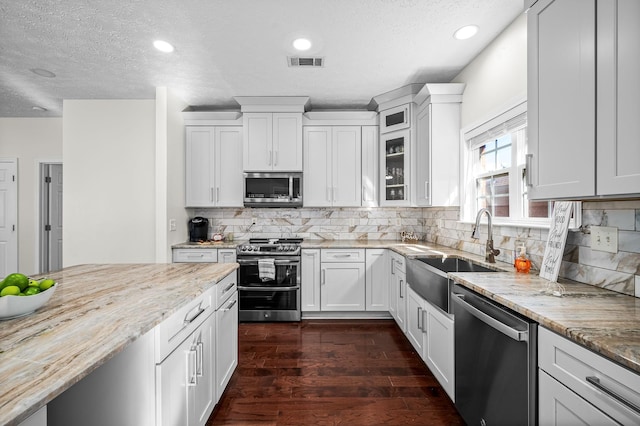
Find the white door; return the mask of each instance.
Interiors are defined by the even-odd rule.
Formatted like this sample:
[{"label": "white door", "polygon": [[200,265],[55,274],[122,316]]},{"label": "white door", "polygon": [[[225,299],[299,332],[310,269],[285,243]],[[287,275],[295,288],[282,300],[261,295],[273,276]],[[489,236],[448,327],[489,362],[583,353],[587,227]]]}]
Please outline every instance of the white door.
[{"label": "white door", "polygon": [[0,160],[0,277],[4,277],[9,274],[18,271],[17,215],[17,159]]},{"label": "white door", "polygon": [[385,249],[366,249],[366,311],[389,311],[389,272],[388,251]]},{"label": "white door", "polygon": [[358,207],[362,205],[362,171],[361,164],[362,160],[361,149],[361,128],[358,126],[345,126],[343,127],[334,127],[332,133],[333,159],[332,164],[333,206],[346,207]]},{"label": "white door", "polygon": [[425,351],[424,350],[424,325],[423,321],[425,317],[423,314],[425,305],[424,299],[407,286],[407,300],[406,335],[420,357],[424,360]]},{"label": "white door", "polygon": [[215,205],[222,207],[241,207],[243,204],[243,184],[242,161],[242,128],[238,126],[236,127],[216,127],[215,132]]},{"label": "white door", "polygon": [[212,207],[215,205],[214,200],[215,196],[213,168],[214,160],[214,140],[215,132],[214,127],[204,126],[190,126],[186,128],[186,179],[185,183],[186,203],[186,207]]},{"label": "white door", "polygon": [[203,323],[195,333],[197,337],[196,342],[196,387],[193,400],[194,420],[193,425],[204,426],[213,410],[216,402],[215,352],[216,343],[215,338],[216,317],[213,312]]},{"label": "white door", "polygon": [[640,16],[640,3],[636,0],[621,0],[614,2],[598,2],[597,19],[598,41],[597,56],[597,195],[640,194],[640,144],[637,139],[640,132],[640,87],[637,80],[640,73],[640,27],[637,23]]},{"label": "white door", "polygon": [[378,142],[378,126],[364,126],[361,128],[362,136],[362,207],[378,207],[378,172],[379,166],[378,153],[379,149]]},{"label": "white door", "polygon": [[216,312],[216,364],[216,403],[220,399],[236,368],[238,363],[238,294],[236,291]]},{"label": "white door", "polygon": [[268,171],[273,169],[273,148],[272,144],[273,134],[273,119],[271,113],[243,113],[244,130],[243,135],[243,166],[245,171]]},{"label": "white door", "polygon": [[303,162],[302,143],[302,113],[273,113],[273,170],[286,171],[302,171]]},{"label": "white door", "polygon": [[195,381],[195,352],[192,347],[192,338],[187,338],[160,364],[156,365],[156,375],[157,425],[163,426],[188,425],[189,413],[189,401]]},{"label": "white door", "polygon": [[365,311],[365,263],[344,263],[322,263],[321,298],[322,311]]},{"label": "white door", "polygon": [[332,147],[331,138],[331,127],[305,127],[304,132],[304,182],[303,202],[305,207],[323,207],[332,205],[331,170],[331,151]]},{"label": "white door", "polygon": [[321,275],[320,266],[320,249],[303,249],[301,253],[301,311],[320,311],[320,279]]}]

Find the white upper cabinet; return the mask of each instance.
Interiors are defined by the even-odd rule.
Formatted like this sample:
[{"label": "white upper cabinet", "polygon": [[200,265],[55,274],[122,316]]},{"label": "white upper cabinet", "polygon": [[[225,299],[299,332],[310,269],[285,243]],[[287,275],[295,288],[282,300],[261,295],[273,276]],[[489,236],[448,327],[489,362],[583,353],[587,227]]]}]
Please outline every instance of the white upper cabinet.
[{"label": "white upper cabinet", "polygon": [[380,134],[380,179],[381,193],[380,206],[406,206],[410,205],[410,195],[409,191],[411,187],[410,177],[411,169],[410,163],[411,153],[411,146],[412,132],[410,128],[389,133]]},{"label": "white upper cabinet", "polygon": [[411,104],[405,104],[380,111],[380,133],[382,134],[398,130],[409,128],[411,125]]},{"label": "white upper cabinet", "polygon": [[415,124],[416,136],[415,150],[412,156],[412,169],[415,170],[414,176],[414,206],[459,206],[460,107],[465,84],[454,83],[452,84],[426,84],[416,97],[418,104]]},{"label": "white upper cabinet", "polygon": [[640,29],[640,2],[636,0],[617,0],[615,1],[599,1],[597,5],[597,95],[597,175],[596,195],[640,194]]},{"label": "white upper cabinet", "polygon": [[302,171],[302,113],[244,113],[244,121],[245,135],[243,140],[244,156],[244,171]]},{"label": "white upper cabinet", "polygon": [[242,126],[186,126],[186,189],[186,207],[216,207],[220,206],[239,207],[243,205],[242,194]]},{"label": "white upper cabinet", "polygon": [[243,142],[243,171],[302,171],[303,164],[302,149],[302,115],[309,100],[309,97],[255,97],[240,96],[233,98],[242,106],[244,133]]},{"label": "white upper cabinet", "polygon": [[635,0],[538,0],[528,12],[528,180],[530,199],[553,199],[640,194],[640,144],[636,141],[640,125],[637,119],[640,113],[640,87],[636,81],[640,67],[640,31],[636,24],[640,18],[640,5]]},{"label": "white upper cabinet", "polygon": [[362,126],[361,130],[362,136],[362,207],[378,207],[378,171],[379,169],[378,154],[379,149],[378,144],[378,126]]},{"label": "white upper cabinet", "polygon": [[361,206],[362,201],[361,136],[361,126],[305,126],[304,131],[304,205],[311,207],[337,206],[346,207]]}]

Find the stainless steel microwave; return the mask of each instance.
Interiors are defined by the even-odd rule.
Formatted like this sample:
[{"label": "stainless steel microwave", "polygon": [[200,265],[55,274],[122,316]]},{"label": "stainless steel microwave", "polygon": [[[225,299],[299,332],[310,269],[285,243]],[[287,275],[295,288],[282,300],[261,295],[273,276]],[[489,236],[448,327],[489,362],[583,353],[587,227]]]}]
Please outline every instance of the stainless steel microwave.
[{"label": "stainless steel microwave", "polygon": [[302,207],[302,172],[244,172],[244,207]]}]

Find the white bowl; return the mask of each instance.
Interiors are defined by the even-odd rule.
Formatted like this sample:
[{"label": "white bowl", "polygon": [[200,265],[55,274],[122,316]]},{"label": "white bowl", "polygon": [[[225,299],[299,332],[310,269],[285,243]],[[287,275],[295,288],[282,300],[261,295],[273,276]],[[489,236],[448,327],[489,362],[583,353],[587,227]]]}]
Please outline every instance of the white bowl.
[{"label": "white bowl", "polygon": [[0,297],[0,319],[10,319],[30,314],[45,304],[46,304],[53,294],[57,285],[57,283],[45,291],[34,295],[24,296],[19,296],[9,295]]}]

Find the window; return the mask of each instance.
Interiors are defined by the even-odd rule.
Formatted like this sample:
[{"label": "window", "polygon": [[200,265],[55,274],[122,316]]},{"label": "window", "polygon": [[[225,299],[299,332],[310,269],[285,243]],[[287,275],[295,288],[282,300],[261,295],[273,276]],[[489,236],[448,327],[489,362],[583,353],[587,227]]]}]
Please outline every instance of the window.
[{"label": "window", "polygon": [[464,185],[461,217],[467,221],[474,221],[476,212],[483,208],[490,209],[496,223],[532,226],[548,226],[553,207],[553,202],[529,200],[527,194],[525,161],[527,144],[527,131],[526,102],[523,102],[475,128],[464,133]]}]

